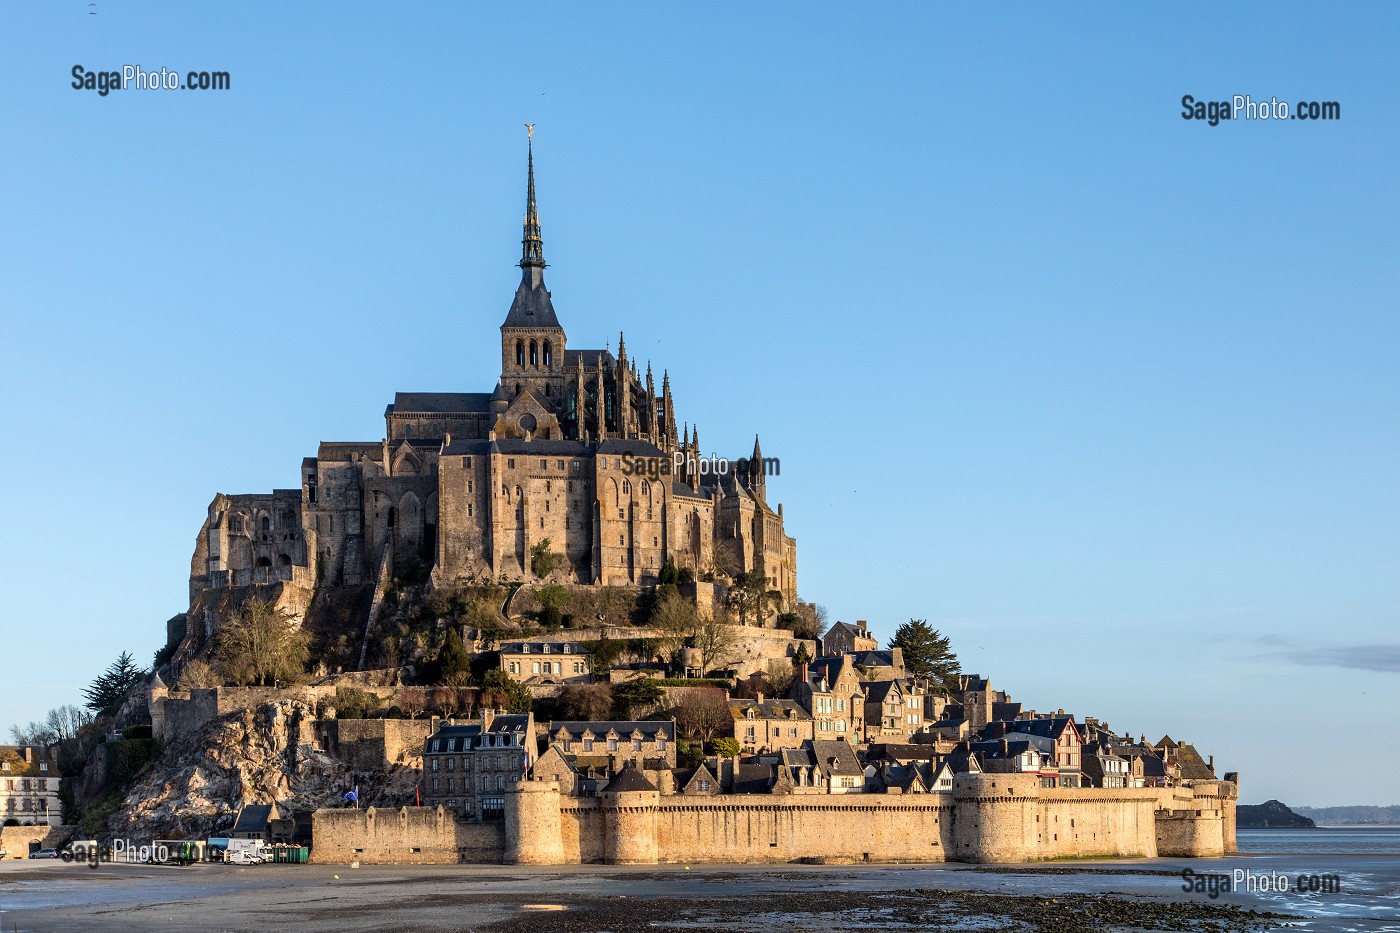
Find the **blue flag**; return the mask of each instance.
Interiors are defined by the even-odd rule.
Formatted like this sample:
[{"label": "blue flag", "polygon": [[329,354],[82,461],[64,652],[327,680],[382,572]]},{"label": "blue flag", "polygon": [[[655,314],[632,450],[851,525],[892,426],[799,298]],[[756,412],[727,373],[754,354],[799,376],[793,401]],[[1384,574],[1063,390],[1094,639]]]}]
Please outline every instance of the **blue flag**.
[{"label": "blue flag", "polygon": [[358,787],[356,786],[342,795],[342,799],[348,802],[358,801]]}]

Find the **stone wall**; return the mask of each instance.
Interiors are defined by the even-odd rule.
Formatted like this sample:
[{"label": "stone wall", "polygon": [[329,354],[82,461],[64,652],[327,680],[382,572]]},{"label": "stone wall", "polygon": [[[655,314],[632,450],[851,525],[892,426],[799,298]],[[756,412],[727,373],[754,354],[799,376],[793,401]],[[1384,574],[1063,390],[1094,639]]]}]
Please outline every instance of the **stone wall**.
[{"label": "stone wall", "polygon": [[366,864],[420,864],[501,863],[504,849],[505,829],[501,822],[474,823],[457,820],[452,813],[442,808],[407,807],[396,810],[325,809],[314,812],[312,861],[325,864],[346,864],[356,861]]},{"label": "stone wall", "polygon": [[[1041,788],[1034,775],[957,775],[952,793],[935,794],[661,796],[653,792],[604,793],[598,798],[563,797],[554,781],[524,781],[507,796],[502,852],[486,848],[482,860],[524,864],[633,863],[943,862],[1018,862],[1060,858],[1181,856],[1212,857],[1234,849],[1228,830],[1234,806],[1234,784],[1205,781],[1170,789]],[[322,850],[322,823],[317,822],[317,861],[346,861],[356,858],[395,861],[395,846],[405,861],[471,861],[476,850],[461,841],[460,830],[397,829],[367,827],[339,814],[356,811],[318,811],[329,815],[324,830],[336,834]]]},{"label": "stone wall", "polygon": [[315,733],[320,747],[356,772],[380,771],[394,764],[410,764],[421,768],[421,758],[425,742],[433,728],[434,721],[430,719],[409,720],[393,719],[340,720],[320,720],[315,723]]}]

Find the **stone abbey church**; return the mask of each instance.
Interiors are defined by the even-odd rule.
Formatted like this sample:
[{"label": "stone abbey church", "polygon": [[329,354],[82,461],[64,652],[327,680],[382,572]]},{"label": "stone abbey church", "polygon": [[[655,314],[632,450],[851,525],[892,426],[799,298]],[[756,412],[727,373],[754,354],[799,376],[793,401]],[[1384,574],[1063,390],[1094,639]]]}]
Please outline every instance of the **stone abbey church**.
[{"label": "stone abbey church", "polygon": [[314,587],[365,584],[430,568],[433,583],[534,581],[549,564],[548,582],[581,585],[641,585],[654,582],[668,557],[700,576],[717,568],[761,572],[788,608],[796,598],[796,542],[784,532],[782,509],[767,503],[763,460],[756,437],[752,461],[723,475],[700,469],[699,431],[678,427],[669,378],[664,372],[658,393],[649,361],[642,373],[619,337],[617,351],[570,348],[547,287],[530,148],[519,285],[500,328],[501,374],[489,392],[400,392],[386,409],[383,440],[324,443],[301,464],[300,487],[263,494],[215,495],[197,542],[191,569],[191,600],[211,590],[261,583],[288,583],[309,593]]}]

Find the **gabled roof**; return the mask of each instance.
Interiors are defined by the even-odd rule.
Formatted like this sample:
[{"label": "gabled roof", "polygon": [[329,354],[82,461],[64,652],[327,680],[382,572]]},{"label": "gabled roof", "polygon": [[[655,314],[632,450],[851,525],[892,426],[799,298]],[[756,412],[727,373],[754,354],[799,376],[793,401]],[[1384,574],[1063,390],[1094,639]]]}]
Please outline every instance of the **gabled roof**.
[{"label": "gabled roof", "polygon": [[1192,744],[1182,743],[1176,746],[1174,754],[1175,760],[1180,769],[1180,777],[1185,780],[1214,780],[1216,775]]},{"label": "gabled roof", "polygon": [[1064,732],[1069,728],[1078,739],[1079,733],[1071,716],[1057,717],[1028,720],[1011,720],[1003,723],[1008,734],[1013,732],[1018,733],[1045,736],[1058,740]]},{"label": "gabled roof", "polygon": [[804,748],[809,748],[816,767],[828,775],[857,776],[865,773],[852,746],[847,742],[839,740],[810,740],[803,743]]},{"label": "gabled roof", "polygon": [[244,805],[240,810],[235,823],[230,832],[235,833],[262,833],[266,831],[270,820],[277,818],[277,810],[275,804]]}]

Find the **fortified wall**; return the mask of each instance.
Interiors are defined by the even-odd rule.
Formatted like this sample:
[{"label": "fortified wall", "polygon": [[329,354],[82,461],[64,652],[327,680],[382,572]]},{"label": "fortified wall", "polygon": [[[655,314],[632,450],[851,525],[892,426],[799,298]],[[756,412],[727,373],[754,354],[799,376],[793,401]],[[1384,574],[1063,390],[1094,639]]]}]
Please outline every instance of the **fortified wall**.
[{"label": "fortified wall", "polygon": [[[1041,788],[1034,774],[968,774],[955,776],[953,792],[928,794],[662,796],[656,791],[605,792],[595,798],[564,797],[554,781],[523,781],[507,794],[504,824],[459,823],[446,811],[414,807],[392,812],[331,810],[315,813],[313,858],[321,863],[501,861],[510,864],[786,863],[791,862],[1019,862],[1061,858],[1110,857],[1217,857],[1235,849],[1235,784],[1217,781],[1194,782],[1180,787],[1131,789]],[[489,842],[490,832],[498,832],[498,847]]]}]

